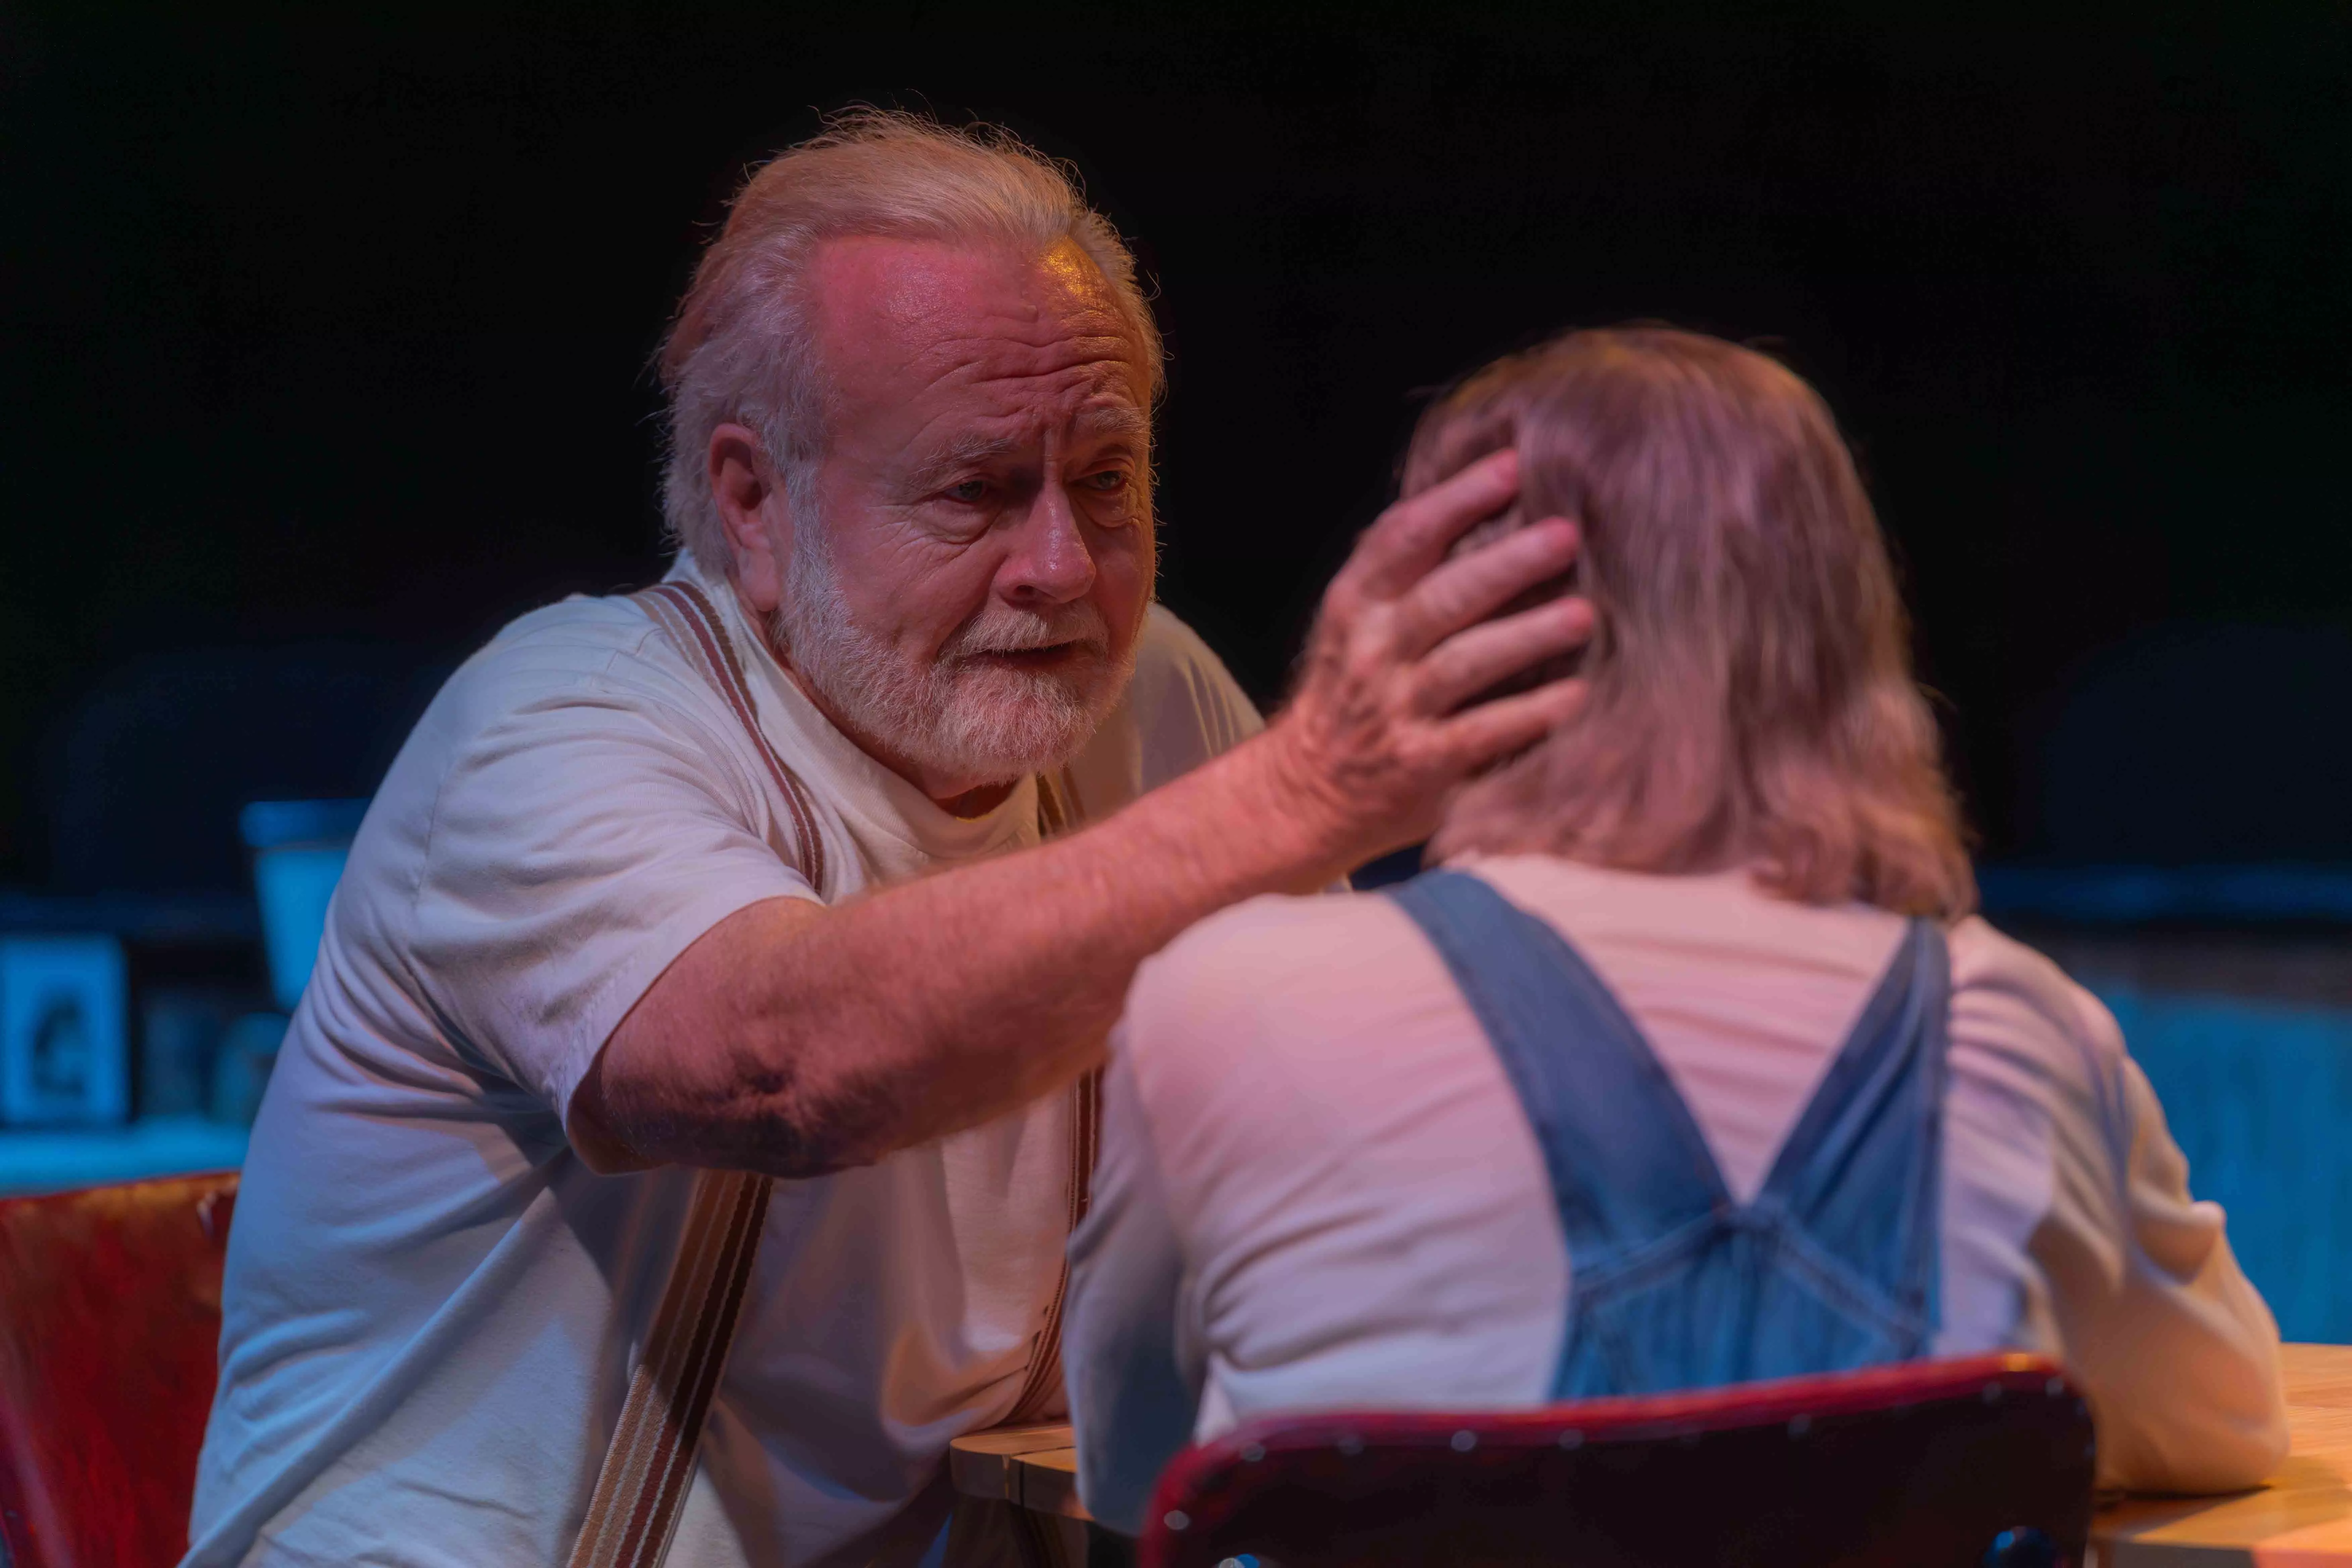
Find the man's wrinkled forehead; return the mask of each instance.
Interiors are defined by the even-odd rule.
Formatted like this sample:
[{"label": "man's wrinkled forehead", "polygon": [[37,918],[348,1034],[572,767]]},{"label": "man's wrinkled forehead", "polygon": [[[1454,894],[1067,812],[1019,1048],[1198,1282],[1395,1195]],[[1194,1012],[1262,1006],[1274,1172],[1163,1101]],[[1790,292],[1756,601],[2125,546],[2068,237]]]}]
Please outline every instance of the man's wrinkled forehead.
[{"label": "man's wrinkled forehead", "polygon": [[814,258],[814,318],[824,368],[845,404],[887,406],[970,391],[992,403],[1050,404],[1066,417],[1086,405],[1112,402],[1141,406],[1149,383],[1141,345],[1121,314],[1107,280],[1080,248],[1067,241],[1039,256],[1008,246],[855,236],[825,243]]}]

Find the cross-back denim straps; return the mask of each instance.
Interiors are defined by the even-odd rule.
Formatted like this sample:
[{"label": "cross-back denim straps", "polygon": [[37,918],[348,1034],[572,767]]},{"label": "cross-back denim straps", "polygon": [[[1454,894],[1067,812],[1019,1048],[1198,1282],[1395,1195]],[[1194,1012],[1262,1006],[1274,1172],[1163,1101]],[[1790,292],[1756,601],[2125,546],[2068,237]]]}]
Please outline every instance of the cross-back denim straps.
[{"label": "cross-back denim straps", "polygon": [[1545,1161],[1570,1263],[1570,1300],[1554,1393],[1560,1397],[1639,1393],[1850,1368],[1925,1353],[1936,1323],[1939,1271],[1940,1131],[1948,1049],[1948,960],[1940,931],[1916,920],[1751,1204],[1735,1204],[1688,1109],[1654,1051],[1607,987],[1559,934],[1465,872],[1436,871],[1390,892],[1444,960],[1518,1095]]}]

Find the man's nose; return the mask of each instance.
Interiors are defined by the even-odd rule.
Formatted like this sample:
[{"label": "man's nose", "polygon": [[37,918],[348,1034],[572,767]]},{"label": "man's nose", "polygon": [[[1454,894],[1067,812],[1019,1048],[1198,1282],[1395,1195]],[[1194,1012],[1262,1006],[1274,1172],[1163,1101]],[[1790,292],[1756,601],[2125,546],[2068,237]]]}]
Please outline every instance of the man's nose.
[{"label": "man's nose", "polygon": [[1031,607],[1071,602],[1088,593],[1097,576],[1096,564],[1070,500],[1060,484],[1045,484],[1013,533],[1012,552],[998,574],[998,592],[1013,605]]}]

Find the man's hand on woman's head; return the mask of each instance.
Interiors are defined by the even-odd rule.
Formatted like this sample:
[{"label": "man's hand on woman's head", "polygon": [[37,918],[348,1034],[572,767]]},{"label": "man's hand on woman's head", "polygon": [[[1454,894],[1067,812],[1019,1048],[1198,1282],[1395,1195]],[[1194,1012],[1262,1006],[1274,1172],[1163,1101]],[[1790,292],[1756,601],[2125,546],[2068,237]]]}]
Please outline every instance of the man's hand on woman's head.
[{"label": "man's hand on woman's head", "polygon": [[1304,812],[1359,861],[1428,837],[1451,790],[1480,769],[1531,744],[1574,717],[1586,698],[1584,682],[1570,678],[1469,706],[1472,699],[1523,670],[1582,646],[1591,636],[1595,618],[1587,600],[1569,595],[1489,620],[1525,591],[1557,577],[1573,563],[1579,544],[1576,524],[1563,518],[1542,520],[1455,558],[1448,551],[1464,533],[1508,507],[1518,490],[1517,453],[1505,449],[1386,510],[1365,533],[1328,589],[1307,645],[1296,693],[1264,738],[1289,809]]}]

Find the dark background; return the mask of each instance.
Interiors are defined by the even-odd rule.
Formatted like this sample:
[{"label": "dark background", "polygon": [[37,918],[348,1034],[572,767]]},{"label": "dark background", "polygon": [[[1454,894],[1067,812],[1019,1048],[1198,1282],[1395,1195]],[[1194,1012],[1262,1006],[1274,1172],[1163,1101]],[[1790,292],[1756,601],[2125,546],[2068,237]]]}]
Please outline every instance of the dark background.
[{"label": "dark background", "polygon": [[1888,5],[1145,11],[871,5],[176,14],[86,5],[0,11],[0,881],[64,893],[238,885],[235,805],[255,796],[366,794],[440,675],[507,617],[560,593],[639,584],[660,570],[648,352],[745,164],[814,128],[817,110],[862,99],[998,119],[1077,164],[1156,279],[1172,360],[1161,457],[1167,599],[1272,699],[1325,574],[1382,501],[1416,392],[1553,327],[1649,315],[1769,342],[1825,391],[1854,440],[1911,586],[1923,674],[1946,699],[1958,769],[1988,858],[2056,862],[2352,861],[2352,544],[2343,474],[2352,384],[2352,16],[2339,5],[1939,15]]}]

